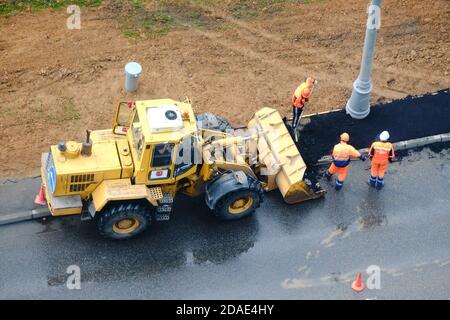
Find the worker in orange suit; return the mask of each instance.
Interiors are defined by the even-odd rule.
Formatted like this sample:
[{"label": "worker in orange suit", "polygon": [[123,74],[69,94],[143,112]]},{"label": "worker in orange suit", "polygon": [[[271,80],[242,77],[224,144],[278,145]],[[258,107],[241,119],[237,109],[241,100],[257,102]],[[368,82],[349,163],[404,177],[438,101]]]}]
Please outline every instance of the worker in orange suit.
[{"label": "worker in orange suit", "polygon": [[390,136],[388,131],[383,131],[379,137],[380,141],[377,141],[372,144],[369,150],[369,155],[372,163],[371,170],[371,175],[368,181],[369,185],[380,190],[384,187],[384,176],[389,162],[393,162],[395,159],[395,155],[393,146],[389,141]]},{"label": "worker in orange suit", "polygon": [[350,138],[348,133],[345,132],[340,135],[340,143],[335,145],[333,149],[332,154],[333,161],[326,173],[326,177],[329,181],[334,174],[339,174],[335,182],[335,189],[340,190],[343,186],[344,182],[346,178],[351,158],[360,158],[363,162],[367,159],[365,155],[363,155],[352,146],[348,144]]},{"label": "worker in orange suit", "polygon": [[292,127],[295,135],[295,139],[298,143],[298,125],[300,121],[301,116],[303,113],[305,104],[308,102],[312,92],[313,87],[317,84],[317,81],[310,77],[308,77],[305,82],[298,86],[294,93],[292,97],[292,113],[293,111]]}]

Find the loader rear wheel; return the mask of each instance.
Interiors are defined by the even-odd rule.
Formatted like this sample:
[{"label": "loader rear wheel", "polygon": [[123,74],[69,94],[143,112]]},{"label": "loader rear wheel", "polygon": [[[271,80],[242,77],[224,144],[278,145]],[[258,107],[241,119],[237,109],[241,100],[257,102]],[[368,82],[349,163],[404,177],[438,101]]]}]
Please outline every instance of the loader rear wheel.
[{"label": "loader rear wheel", "polygon": [[151,222],[151,218],[148,206],[139,202],[131,202],[127,203],[112,203],[101,213],[97,217],[97,227],[100,234],[107,238],[118,240],[123,240],[132,238],[145,231],[148,226]]},{"label": "loader rear wheel", "polygon": [[216,214],[220,219],[227,220],[237,220],[243,218],[252,214],[259,206],[261,202],[261,197],[259,192],[255,190],[250,189],[246,190],[236,191],[225,196],[219,200],[214,209]]}]

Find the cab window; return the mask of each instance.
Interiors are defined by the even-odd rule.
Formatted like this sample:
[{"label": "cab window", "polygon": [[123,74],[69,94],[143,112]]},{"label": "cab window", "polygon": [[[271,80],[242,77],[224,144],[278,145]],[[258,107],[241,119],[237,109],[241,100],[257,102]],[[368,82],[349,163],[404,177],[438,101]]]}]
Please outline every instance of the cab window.
[{"label": "cab window", "polygon": [[133,106],[135,105],[131,102],[120,102],[117,107],[115,116],[114,123],[113,131],[115,134],[124,135],[126,134],[130,125],[130,118],[132,113],[134,109]]},{"label": "cab window", "polygon": [[137,153],[138,159],[138,161],[141,157],[144,143],[144,138],[137,113],[136,113],[133,121],[132,128],[132,132],[134,147]]},{"label": "cab window", "polygon": [[168,167],[171,165],[172,161],[172,152],[174,148],[174,144],[172,143],[167,143],[165,144],[159,144],[154,147],[153,155],[151,165],[154,168]]},{"label": "cab window", "polygon": [[196,165],[201,156],[196,148],[196,138],[190,135],[185,137],[179,145],[178,150],[176,153],[175,165],[174,170],[175,177],[183,174]]},{"label": "cab window", "polygon": [[119,109],[117,113],[117,124],[120,126],[129,126],[130,114],[132,110],[127,104],[128,103],[121,102],[119,105]]}]

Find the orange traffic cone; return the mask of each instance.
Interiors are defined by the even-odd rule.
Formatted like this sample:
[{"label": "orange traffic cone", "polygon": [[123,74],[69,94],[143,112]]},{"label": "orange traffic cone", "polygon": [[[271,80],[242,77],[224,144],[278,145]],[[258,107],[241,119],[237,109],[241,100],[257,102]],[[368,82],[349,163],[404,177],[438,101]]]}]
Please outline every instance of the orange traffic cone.
[{"label": "orange traffic cone", "polygon": [[45,196],[44,191],[44,187],[45,186],[41,185],[40,190],[38,195],[36,195],[34,202],[35,204],[45,206],[46,204]]},{"label": "orange traffic cone", "polygon": [[365,286],[362,280],[362,274],[363,273],[359,272],[354,282],[353,280],[352,286],[351,286],[354,291],[359,292],[363,291],[365,288]]}]

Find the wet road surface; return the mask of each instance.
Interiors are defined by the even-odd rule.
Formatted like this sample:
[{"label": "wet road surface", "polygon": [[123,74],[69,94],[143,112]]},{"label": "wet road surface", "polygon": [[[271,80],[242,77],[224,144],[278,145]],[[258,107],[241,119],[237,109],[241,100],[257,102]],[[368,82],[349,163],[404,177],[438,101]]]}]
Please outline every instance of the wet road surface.
[{"label": "wet road surface", "polygon": [[[178,198],[171,222],[155,224],[140,238],[123,242],[117,242],[103,239],[97,234],[94,224],[80,221],[75,217],[23,222],[0,227],[0,298],[72,298],[95,299],[110,298],[187,299],[391,299],[450,299],[450,150],[424,150],[411,152],[400,161],[390,166],[386,179],[386,187],[380,192],[371,189],[365,184],[369,174],[369,162],[353,162],[343,190],[337,193],[327,181],[320,181],[329,192],[324,199],[291,206],[285,204],[277,190],[268,194],[257,214],[247,219],[231,223],[217,221],[206,208],[203,199]],[[32,202],[39,183],[38,179],[0,182],[0,212],[4,213],[33,208]],[[366,290],[359,294],[353,293],[349,286],[359,270],[367,280],[366,268],[374,264],[381,268],[380,289]],[[70,290],[66,288],[67,268],[70,264],[81,267],[81,290]]]}]

